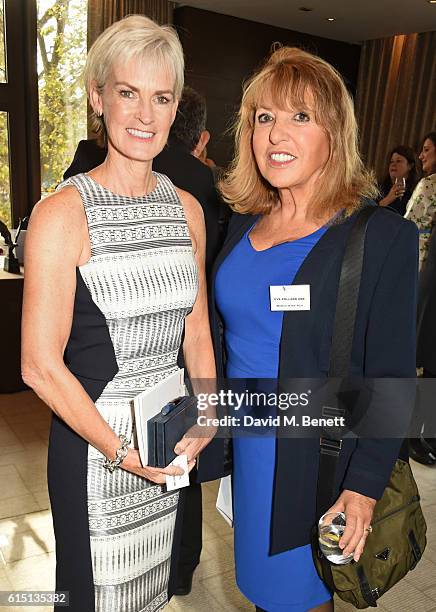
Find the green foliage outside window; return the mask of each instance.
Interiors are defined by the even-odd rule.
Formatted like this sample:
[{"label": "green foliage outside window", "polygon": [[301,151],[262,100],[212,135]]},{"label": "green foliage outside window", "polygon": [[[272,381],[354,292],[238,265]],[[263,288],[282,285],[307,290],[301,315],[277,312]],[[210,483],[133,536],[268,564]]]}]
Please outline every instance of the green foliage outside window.
[{"label": "green foliage outside window", "polygon": [[4,41],[4,1],[0,0],[0,83],[6,82],[6,63]]},{"label": "green foliage outside window", "polygon": [[0,112],[0,219],[9,227],[11,227],[10,189],[9,176],[9,165],[8,152],[9,148],[8,143],[8,121],[7,112]]},{"label": "green foliage outside window", "polygon": [[[10,226],[11,222],[9,175],[8,136],[7,113],[0,111],[0,219]],[[0,83],[6,82],[6,63],[4,43],[4,1],[0,0]]]},{"label": "green foliage outside window", "polygon": [[[62,180],[62,175],[72,160],[78,141],[86,137],[86,95],[82,79],[82,75],[86,57],[87,11],[87,0],[37,0],[38,16],[37,28],[38,42],[38,73],[41,169],[42,191],[43,195],[52,192]],[[0,217],[10,228],[11,222],[9,175],[8,115],[0,109]],[[2,25],[3,17],[3,0],[0,0],[0,82],[6,81],[5,57],[3,52],[4,36]]]},{"label": "green foliage outside window", "polygon": [[70,163],[79,140],[86,137],[86,95],[82,79],[86,56],[87,9],[87,0],[38,0],[38,71],[41,169],[42,190],[43,194],[53,191],[62,179],[62,175]]}]

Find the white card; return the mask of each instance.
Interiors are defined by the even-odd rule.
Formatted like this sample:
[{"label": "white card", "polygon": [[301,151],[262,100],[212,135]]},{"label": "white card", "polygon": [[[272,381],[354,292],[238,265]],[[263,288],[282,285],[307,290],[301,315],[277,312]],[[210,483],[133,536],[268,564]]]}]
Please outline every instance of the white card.
[{"label": "white card", "polygon": [[178,476],[166,475],[166,482],[167,490],[169,491],[185,487],[190,485],[189,479],[188,464],[187,455],[179,455],[168,465],[180,467],[185,470],[184,474]]},{"label": "white card", "polygon": [[221,478],[216,503],[216,507],[218,511],[228,524],[233,528],[233,505],[232,484],[231,475]]},{"label": "white card", "polygon": [[270,302],[272,311],[306,311],[310,310],[310,285],[281,285],[279,286],[270,286]]}]

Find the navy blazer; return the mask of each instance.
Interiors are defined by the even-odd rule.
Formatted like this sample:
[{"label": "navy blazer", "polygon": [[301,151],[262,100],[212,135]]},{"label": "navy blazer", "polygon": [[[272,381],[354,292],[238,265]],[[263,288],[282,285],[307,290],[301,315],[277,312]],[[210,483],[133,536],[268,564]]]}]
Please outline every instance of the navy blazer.
[{"label": "navy blazer", "polygon": [[[351,374],[373,378],[415,378],[416,295],[418,258],[418,233],[415,225],[389,210],[380,210],[370,219],[365,240],[365,251],[351,361]],[[309,254],[296,275],[293,284],[309,284],[311,288],[311,311],[289,311],[284,313],[280,343],[279,381],[294,378],[322,378],[328,375],[332,333],[341,265],[347,238],[355,218],[355,214],[330,226]],[[271,555],[309,543],[311,530],[316,520],[316,491],[320,440],[277,438],[270,548]],[[381,497],[400,449],[401,439],[344,439],[337,479],[337,494],[342,489],[348,489],[376,499]],[[224,377],[225,372],[222,319],[214,304],[214,281],[218,268],[257,217],[250,215],[235,214],[231,220],[226,241],[214,265],[211,287],[211,324],[218,375]],[[231,441],[217,438],[202,453],[199,463],[199,480],[211,480],[231,472]],[[413,408],[413,401],[406,401],[398,418],[407,423]]]}]

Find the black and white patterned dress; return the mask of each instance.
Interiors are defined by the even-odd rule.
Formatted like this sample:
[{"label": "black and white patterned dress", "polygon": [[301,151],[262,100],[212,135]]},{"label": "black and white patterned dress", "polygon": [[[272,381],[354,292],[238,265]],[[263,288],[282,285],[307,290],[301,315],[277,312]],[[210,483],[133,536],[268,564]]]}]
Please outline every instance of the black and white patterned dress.
[{"label": "black and white patterned dress", "polygon": [[[177,370],[177,357],[182,339],[185,317],[192,309],[198,291],[198,274],[183,208],[172,183],[165,175],[154,173],[158,183],[152,192],[142,197],[127,197],[113,194],[85,174],[78,174],[59,186],[74,185],[80,193],[87,217],[91,247],[91,259],[77,270],[95,305],[105,318],[118,370],[94,401],[100,413],[118,435],[134,436],[133,397]],[[96,612],[153,612],[166,606],[170,561],[179,494],[120,469],[111,474],[102,467],[104,457],[93,446],[88,446],[87,461],[87,505],[90,547]],[[80,317],[75,334],[80,336]],[[93,378],[92,372],[85,372],[86,377]]]}]

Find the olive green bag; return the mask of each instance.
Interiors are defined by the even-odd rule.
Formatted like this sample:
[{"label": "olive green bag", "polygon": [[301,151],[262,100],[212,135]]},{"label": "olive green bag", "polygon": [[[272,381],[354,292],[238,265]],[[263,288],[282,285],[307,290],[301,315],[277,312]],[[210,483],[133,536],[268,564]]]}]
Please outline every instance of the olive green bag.
[{"label": "olive green bag", "polygon": [[364,550],[358,562],[354,562],[344,565],[336,565],[329,562],[320,551],[318,544],[318,531],[314,529],[314,560],[319,575],[336,594],[341,599],[360,609],[377,606],[376,600],[392,587],[411,570],[415,567],[422,555],[426,544],[426,524],[419,501],[419,493],[408,463],[398,459],[392,472],[390,481],[382,497],[376,504],[371,524],[372,532],[368,535]]},{"label": "olive green bag", "polygon": [[[408,462],[397,459],[388,484],[381,499],[376,503],[371,524],[372,532],[368,534],[364,550],[358,562],[353,561],[344,565],[333,564],[326,559],[319,547],[317,526],[313,528],[312,547],[315,566],[320,577],[338,597],[359,609],[377,606],[377,600],[415,567],[422,556],[426,543],[426,524],[420,504],[419,492]],[[359,214],[350,234],[342,265],[334,325],[329,376],[335,377],[348,375],[363,260],[364,241],[368,220],[378,208],[368,205]],[[320,515],[333,504],[334,498],[336,470],[342,444],[340,437],[320,438],[320,460],[317,496],[317,511]],[[345,414],[344,410],[329,408],[330,413],[335,412]]]}]

